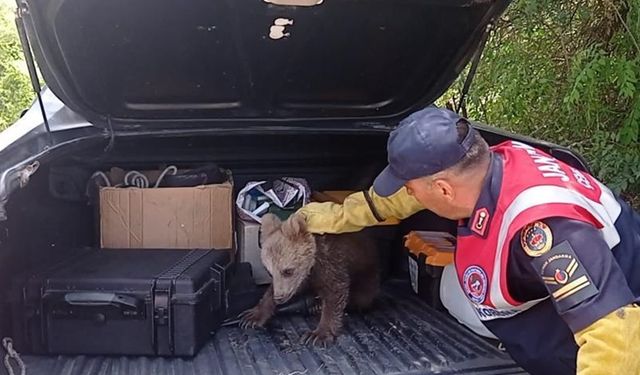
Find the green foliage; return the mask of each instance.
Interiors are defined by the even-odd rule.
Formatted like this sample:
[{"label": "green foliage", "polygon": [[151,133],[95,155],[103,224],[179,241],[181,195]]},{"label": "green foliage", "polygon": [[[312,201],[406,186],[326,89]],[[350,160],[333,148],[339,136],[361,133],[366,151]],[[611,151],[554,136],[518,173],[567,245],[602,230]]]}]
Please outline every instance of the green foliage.
[{"label": "green foliage", "polygon": [[33,96],[27,73],[23,68],[23,55],[18,36],[13,21],[11,8],[4,2],[0,2],[0,131],[17,119],[21,111],[27,108],[32,100]]},{"label": "green foliage", "polygon": [[[598,177],[618,192],[623,192],[632,200],[640,196],[640,45],[640,0],[515,0],[502,18],[497,21],[487,45],[467,102],[469,118],[573,148],[587,158]],[[459,97],[464,73],[440,101]]]}]

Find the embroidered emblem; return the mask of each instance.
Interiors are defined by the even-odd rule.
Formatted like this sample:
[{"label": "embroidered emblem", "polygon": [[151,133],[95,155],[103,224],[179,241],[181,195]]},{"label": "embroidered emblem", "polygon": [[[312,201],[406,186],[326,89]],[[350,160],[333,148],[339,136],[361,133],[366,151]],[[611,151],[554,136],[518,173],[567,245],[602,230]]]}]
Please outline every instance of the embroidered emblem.
[{"label": "embroidered emblem", "polygon": [[473,266],[469,266],[465,271],[463,275],[463,286],[466,296],[473,302],[477,304],[483,303],[485,299],[487,290],[487,275],[483,269],[475,265]]},{"label": "embroidered emblem", "polygon": [[580,264],[571,254],[563,253],[551,254],[542,264],[540,272],[544,282],[549,285],[563,285],[572,279],[572,277],[578,269]]},{"label": "embroidered emblem", "polygon": [[563,241],[545,254],[544,256],[533,258],[532,263],[539,269],[540,275],[549,293],[555,301],[560,311],[565,311],[578,304],[598,294],[598,289],[582,264],[568,241]]},{"label": "embroidered emblem", "polygon": [[543,222],[538,221],[524,227],[521,233],[521,246],[528,255],[534,257],[538,257],[544,254],[550,250],[552,246],[552,233],[549,227]]},{"label": "embroidered emblem", "polygon": [[562,284],[566,284],[567,281],[569,277],[566,271],[558,269],[556,269],[554,275],[554,279],[557,283]]},{"label": "embroidered emblem", "polygon": [[473,220],[471,229],[480,236],[484,236],[486,231],[489,220],[489,211],[485,208],[481,208],[475,212],[474,218]]}]

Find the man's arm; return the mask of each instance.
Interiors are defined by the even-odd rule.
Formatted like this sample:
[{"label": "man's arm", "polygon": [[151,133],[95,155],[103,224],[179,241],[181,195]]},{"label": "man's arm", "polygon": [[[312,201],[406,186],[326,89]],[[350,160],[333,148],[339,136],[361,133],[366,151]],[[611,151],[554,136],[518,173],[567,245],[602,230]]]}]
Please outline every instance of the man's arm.
[{"label": "man's arm", "polygon": [[535,236],[536,230],[527,232],[529,226],[524,228],[518,238],[522,260],[528,263],[532,272],[538,277],[537,281],[543,283],[553,301],[555,308],[574,334],[574,338],[579,347],[576,372],[580,375],[605,374],[640,374],[640,309],[633,304],[634,298],[623,273],[599,230],[587,223],[563,218],[551,218],[533,224],[545,229],[549,235],[546,241],[552,241],[551,249],[543,253],[537,252],[541,247],[540,236]]},{"label": "man's arm", "polygon": [[382,197],[377,195],[371,187],[369,190],[357,192],[348,196],[342,204],[328,202],[322,203],[310,203],[301,208],[298,212],[305,216],[308,231],[317,234],[355,232],[367,227],[372,226],[390,218],[403,219],[424,209],[416,199],[408,194],[405,187],[390,197]]},{"label": "man's arm", "polygon": [[640,308],[636,305],[626,305],[612,312],[575,334],[575,340],[580,348],[578,354],[577,369],[578,375],[605,374],[640,374]]}]

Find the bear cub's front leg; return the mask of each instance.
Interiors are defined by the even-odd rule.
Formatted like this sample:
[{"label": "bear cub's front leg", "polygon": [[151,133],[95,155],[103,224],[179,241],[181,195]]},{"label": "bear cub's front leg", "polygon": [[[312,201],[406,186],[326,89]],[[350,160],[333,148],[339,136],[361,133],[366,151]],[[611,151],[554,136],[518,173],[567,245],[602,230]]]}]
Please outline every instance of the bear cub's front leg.
[{"label": "bear cub's front leg", "polygon": [[312,344],[326,347],[329,344],[333,343],[343,326],[343,318],[345,309],[349,300],[349,284],[347,280],[333,284],[333,288],[329,288],[327,284],[320,285],[317,289],[317,293],[320,297],[321,301],[321,317],[316,329],[303,335],[302,342],[306,344]]},{"label": "bear cub's front leg", "polygon": [[240,321],[239,326],[244,329],[249,328],[263,327],[274,314],[275,312],[275,303],[273,297],[273,287],[270,286],[256,306],[250,309],[245,311],[239,315]]}]

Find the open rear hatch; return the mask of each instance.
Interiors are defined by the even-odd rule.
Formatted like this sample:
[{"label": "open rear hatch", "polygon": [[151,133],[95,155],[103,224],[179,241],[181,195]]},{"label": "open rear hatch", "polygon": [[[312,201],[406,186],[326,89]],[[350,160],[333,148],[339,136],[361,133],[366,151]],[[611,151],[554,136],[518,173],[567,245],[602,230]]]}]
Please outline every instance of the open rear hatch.
[{"label": "open rear hatch", "polygon": [[181,126],[208,123],[279,121],[283,126],[296,121],[312,126],[320,122],[346,126],[364,122],[386,123],[416,108],[430,103],[448,88],[473,54],[489,22],[506,8],[509,0],[408,0],[326,1],[314,6],[282,6],[259,0],[217,1],[209,0],[173,1],[17,0],[46,83],[61,100],[99,126]]}]

